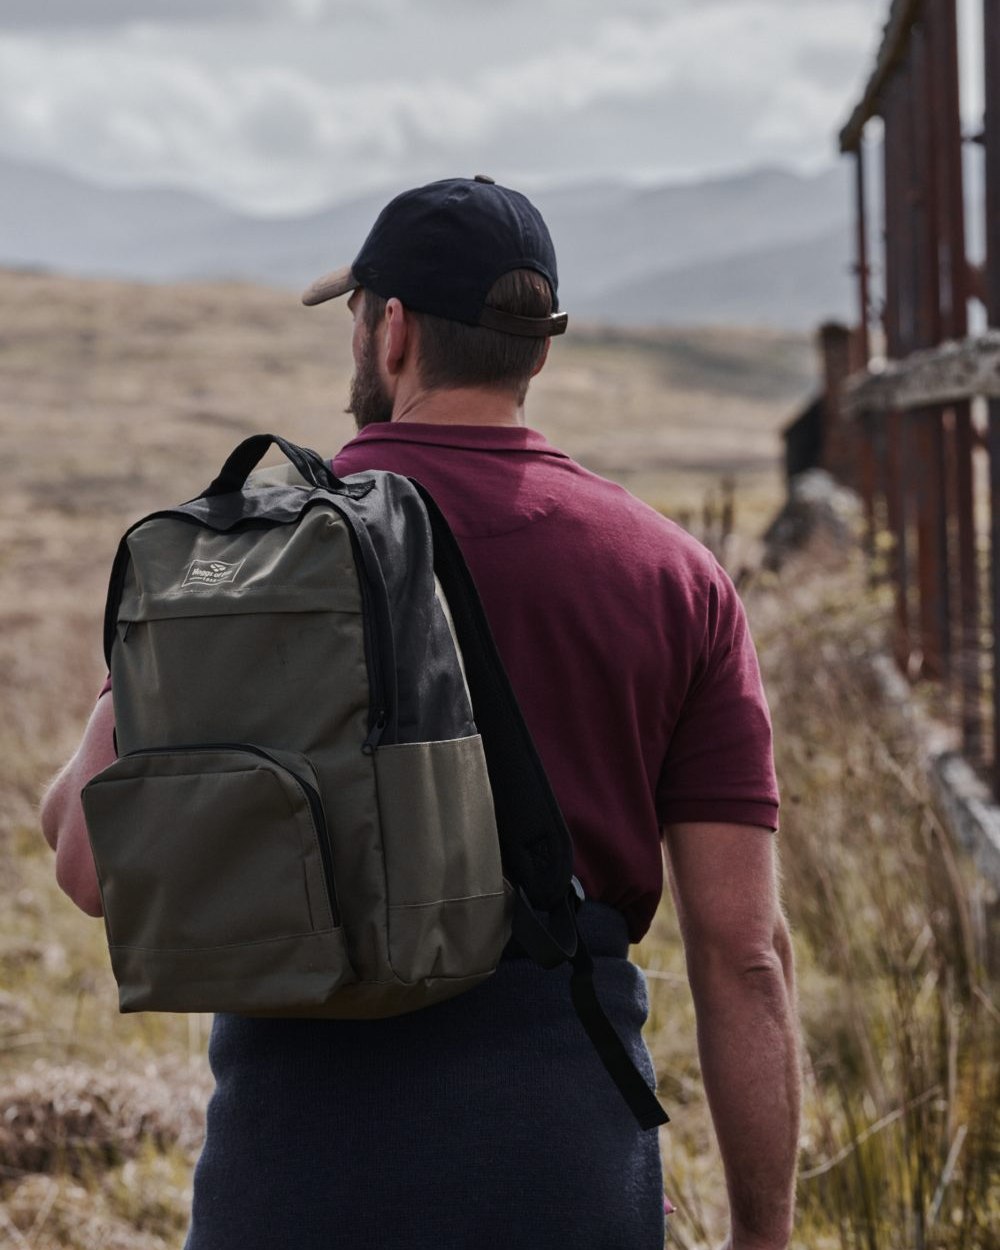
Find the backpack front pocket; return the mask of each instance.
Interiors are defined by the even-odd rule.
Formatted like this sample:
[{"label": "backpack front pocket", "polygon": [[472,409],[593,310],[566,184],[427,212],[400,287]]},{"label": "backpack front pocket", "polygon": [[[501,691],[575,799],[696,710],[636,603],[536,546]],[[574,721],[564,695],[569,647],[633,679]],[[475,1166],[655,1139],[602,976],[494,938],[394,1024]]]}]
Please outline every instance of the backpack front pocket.
[{"label": "backpack front pocket", "polygon": [[381,746],[374,757],[385,860],[390,963],[397,978],[406,984],[425,979],[474,983],[493,972],[510,935],[509,907],[486,763],[479,735],[451,740]]},{"label": "backpack front pocket", "polygon": [[121,1010],[293,1012],[322,1003],[335,989],[354,980],[341,930],[330,847],[315,774],[306,756],[247,745],[210,745],[146,750],[124,756],[88,784],[82,797],[102,895],[113,969],[119,983]]}]

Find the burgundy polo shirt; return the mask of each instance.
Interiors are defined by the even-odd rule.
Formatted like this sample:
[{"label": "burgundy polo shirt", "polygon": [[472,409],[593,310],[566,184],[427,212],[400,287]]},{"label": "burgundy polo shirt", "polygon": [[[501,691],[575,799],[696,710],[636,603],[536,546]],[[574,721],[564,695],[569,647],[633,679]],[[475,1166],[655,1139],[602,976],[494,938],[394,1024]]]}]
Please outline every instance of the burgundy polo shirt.
[{"label": "burgundy polo shirt", "polygon": [[594,475],[528,428],[381,423],[365,427],[333,460],[339,476],[379,468],[414,477],[431,492],[449,521],[475,578],[502,657],[575,842],[576,869],[588,896],[621,909],[636,942],[649,927],[663,888],[660,826],[679,821],[723,822],[777,828],[778,797],[772,757],[770,719],[743,607],[729,578],[710,553],[687,533],[617,485]]}]

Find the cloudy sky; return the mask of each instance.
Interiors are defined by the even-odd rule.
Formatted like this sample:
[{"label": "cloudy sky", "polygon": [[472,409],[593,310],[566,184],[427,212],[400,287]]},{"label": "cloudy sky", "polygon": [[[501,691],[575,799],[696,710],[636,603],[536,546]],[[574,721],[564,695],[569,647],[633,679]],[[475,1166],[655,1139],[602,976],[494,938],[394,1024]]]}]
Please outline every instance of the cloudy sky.
[{"label": "cloudy sky", "polygon": [[262,213],[305,210],[377,188],[480,170],[525,188],[562,181],[607,177],[689,179],[768,163],[812,170],[834,159],[834,138],[869,73],[890,0],[417,0],[0,0],[0,154],[73,170],[106,183],[181,185]]}]

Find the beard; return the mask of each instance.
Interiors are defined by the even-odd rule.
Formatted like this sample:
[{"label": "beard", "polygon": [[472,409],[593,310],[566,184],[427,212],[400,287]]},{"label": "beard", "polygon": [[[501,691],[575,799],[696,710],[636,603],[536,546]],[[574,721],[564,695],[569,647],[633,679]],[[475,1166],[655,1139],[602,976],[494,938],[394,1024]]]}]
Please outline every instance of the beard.
[{"label": "beard", "polygon": [[363,339],[360,358],[350,384],[349,401],[346,411],[354,416],[357,429],[360,430],[366,426],[375,423],[388,422],[392,420],[393,403],[385,388],[377,367],[374,335],[369,334]]}]

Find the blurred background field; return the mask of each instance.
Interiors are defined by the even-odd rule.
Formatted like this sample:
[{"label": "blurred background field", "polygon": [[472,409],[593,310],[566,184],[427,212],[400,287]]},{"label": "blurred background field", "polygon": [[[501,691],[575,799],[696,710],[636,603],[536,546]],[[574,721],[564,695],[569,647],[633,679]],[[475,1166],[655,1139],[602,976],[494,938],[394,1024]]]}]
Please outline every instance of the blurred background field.
[{"label": "blurred background field", "polygon": [[[992,1247],[1000,1230],[1000,1069],[995,900],[950,845],[925,793],[913,742],[883,703],[868,662],[882,647],[888,604],[850,549],[813,548],[773,575],[759,569],[759,535],[782,501],[778,430],[810,391],[815,365],[809,339],[776,331],[620,331],[584,325],[559,343],[529,399],[529,421],[593,469],[619,479],[669,515],[686,517],[697,532],[703,502],[725,476],[735,482],[735,531],[721,555],[742,577],[774,714],[783,806],[782,851],[786,898],[799,964],[806,1089],[798,1247]],[[0,733],[0,1244],[22,1247],[179,1247],[183,1242],[190,1182],[210,1080],[203,1057],[209,1021],[201,1017],[118,1016],[101,924],[80,915],[58,891],[34,812],[42,785],[75,743],[102,680],[100,624],[108,568],[120,533],[137,515],[197,493],[243,434],[269,428],[332,453],[352,432],[343,408],[350,367],[347,315],[335,307],[308,313],[286,294],[233,284],[156,287],[0,272],[0,672],[6,712]],[[666,902],[635,958],[649,971],[652,1008],[648,1038],[673,1121],[663,1136],[667,1190],[680,1209],[671,1231],[679,1245],[707,1248],[724,1236],[724,1188],[698,1074],[693,1016],[672,908]]]}]

